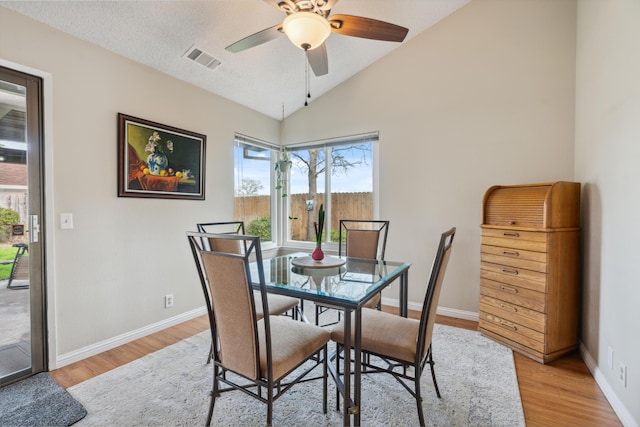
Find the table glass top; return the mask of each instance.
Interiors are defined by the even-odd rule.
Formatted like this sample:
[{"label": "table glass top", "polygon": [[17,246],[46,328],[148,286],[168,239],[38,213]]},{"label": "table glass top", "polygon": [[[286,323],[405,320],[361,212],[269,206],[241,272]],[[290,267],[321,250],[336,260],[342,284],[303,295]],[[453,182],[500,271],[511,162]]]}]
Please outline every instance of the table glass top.
[{"label": "table glass top", "polygon": [[[294,253],[270,259],[263,260],[265,279],[268,288],[277,288],[276,292],[295,296],[312,300],[339,303],[347,302],[357,304],[368,299],[369,296],[376,293],[387,285],[390,281],[409,268],[409,263],[351,258],[343,258],[347,261],[342,266],[327,268],[300,267],[292,264],[292,260],[303,257],[308,257],[309,253]],[[257,265],[252,264],[252,277],[257,277]]]}]

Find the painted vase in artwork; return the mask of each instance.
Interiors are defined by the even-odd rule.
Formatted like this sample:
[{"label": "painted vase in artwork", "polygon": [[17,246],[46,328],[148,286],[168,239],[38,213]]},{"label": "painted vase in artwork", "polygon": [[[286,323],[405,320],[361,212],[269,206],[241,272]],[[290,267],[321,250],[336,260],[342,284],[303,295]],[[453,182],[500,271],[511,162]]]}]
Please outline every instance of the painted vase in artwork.
[{"label": "painted vase in artwork", "polygon": [[168,170],[168,159],[166,155],[161,153],[150,153],[147,159],[148,168],[151,175],[160,176],[162,170]]}]

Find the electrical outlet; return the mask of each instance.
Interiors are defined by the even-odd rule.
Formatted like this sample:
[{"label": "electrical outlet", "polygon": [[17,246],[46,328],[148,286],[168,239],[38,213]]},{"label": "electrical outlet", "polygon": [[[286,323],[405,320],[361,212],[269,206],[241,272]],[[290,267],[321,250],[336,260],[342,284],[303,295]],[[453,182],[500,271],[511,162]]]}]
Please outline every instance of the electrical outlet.
[{"label": "electrical outlet", "polygon": [[169,308],[173,306],[174,301],[174,297],[173,294],[169,294],[165,295],[165,308]]},{"label": "electrical outlet", "polygon": [[619,363],[618,372],[618,376],[620,381],[625,388],[626,388],[627,384],[627,369],[626,365],[621,362]]},{"label": "electrical outlet", "polygon": [[609,345],[608,350],[608,365],[611,370],[615,369],[614,368],[614,354],[613,350]]}]

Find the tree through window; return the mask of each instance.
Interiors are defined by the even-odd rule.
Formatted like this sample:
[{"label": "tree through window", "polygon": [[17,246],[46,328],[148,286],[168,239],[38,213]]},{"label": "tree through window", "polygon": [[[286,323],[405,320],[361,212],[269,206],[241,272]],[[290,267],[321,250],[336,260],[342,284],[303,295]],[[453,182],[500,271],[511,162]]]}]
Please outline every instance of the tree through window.
[{"label": "tree through window", "polygon": [[295,241],[314,241],[315,237],[314,225],[320,204],[324,204],[327,214],[324,241],[337,241],[339,223],[339,219],[373,219],[374,213],[373,204],[374,190],[373,186],[374,156],[373,143],[378,140],[375,134],[375,140],[372,136],[334,143],[301,147],[287,147],[293,164],[290,171],[289,206],[289,239]]}]

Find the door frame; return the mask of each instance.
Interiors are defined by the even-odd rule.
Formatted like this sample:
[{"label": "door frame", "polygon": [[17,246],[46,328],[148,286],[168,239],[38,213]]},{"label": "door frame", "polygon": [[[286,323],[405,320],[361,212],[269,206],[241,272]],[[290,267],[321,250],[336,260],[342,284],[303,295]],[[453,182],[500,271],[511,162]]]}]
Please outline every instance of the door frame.
[{"label": "door frame", "polygon": [[41,164],[44,169],[41,176],[43,200],[42,212],[40,226],[43,231],[40,235],[45,244],[41,246],[43,263],[42,267],[43,271],[42,275],[45,285],[43,297],[46,316],[45,323],[46,327],[43,331],[46,353],[45,367],[49,370],[57,369],[57,359],[58,353],[56,337],[56,312],[55,253],[54,249],[55,245],[54,198],[53,155],[54,148],[53,127],[53,77],[51,73],[16,63],[0,58],[0,66],[38,77],[42,79],[42,104],[41,115],[43,144],[41,154],[44,158]]}]

